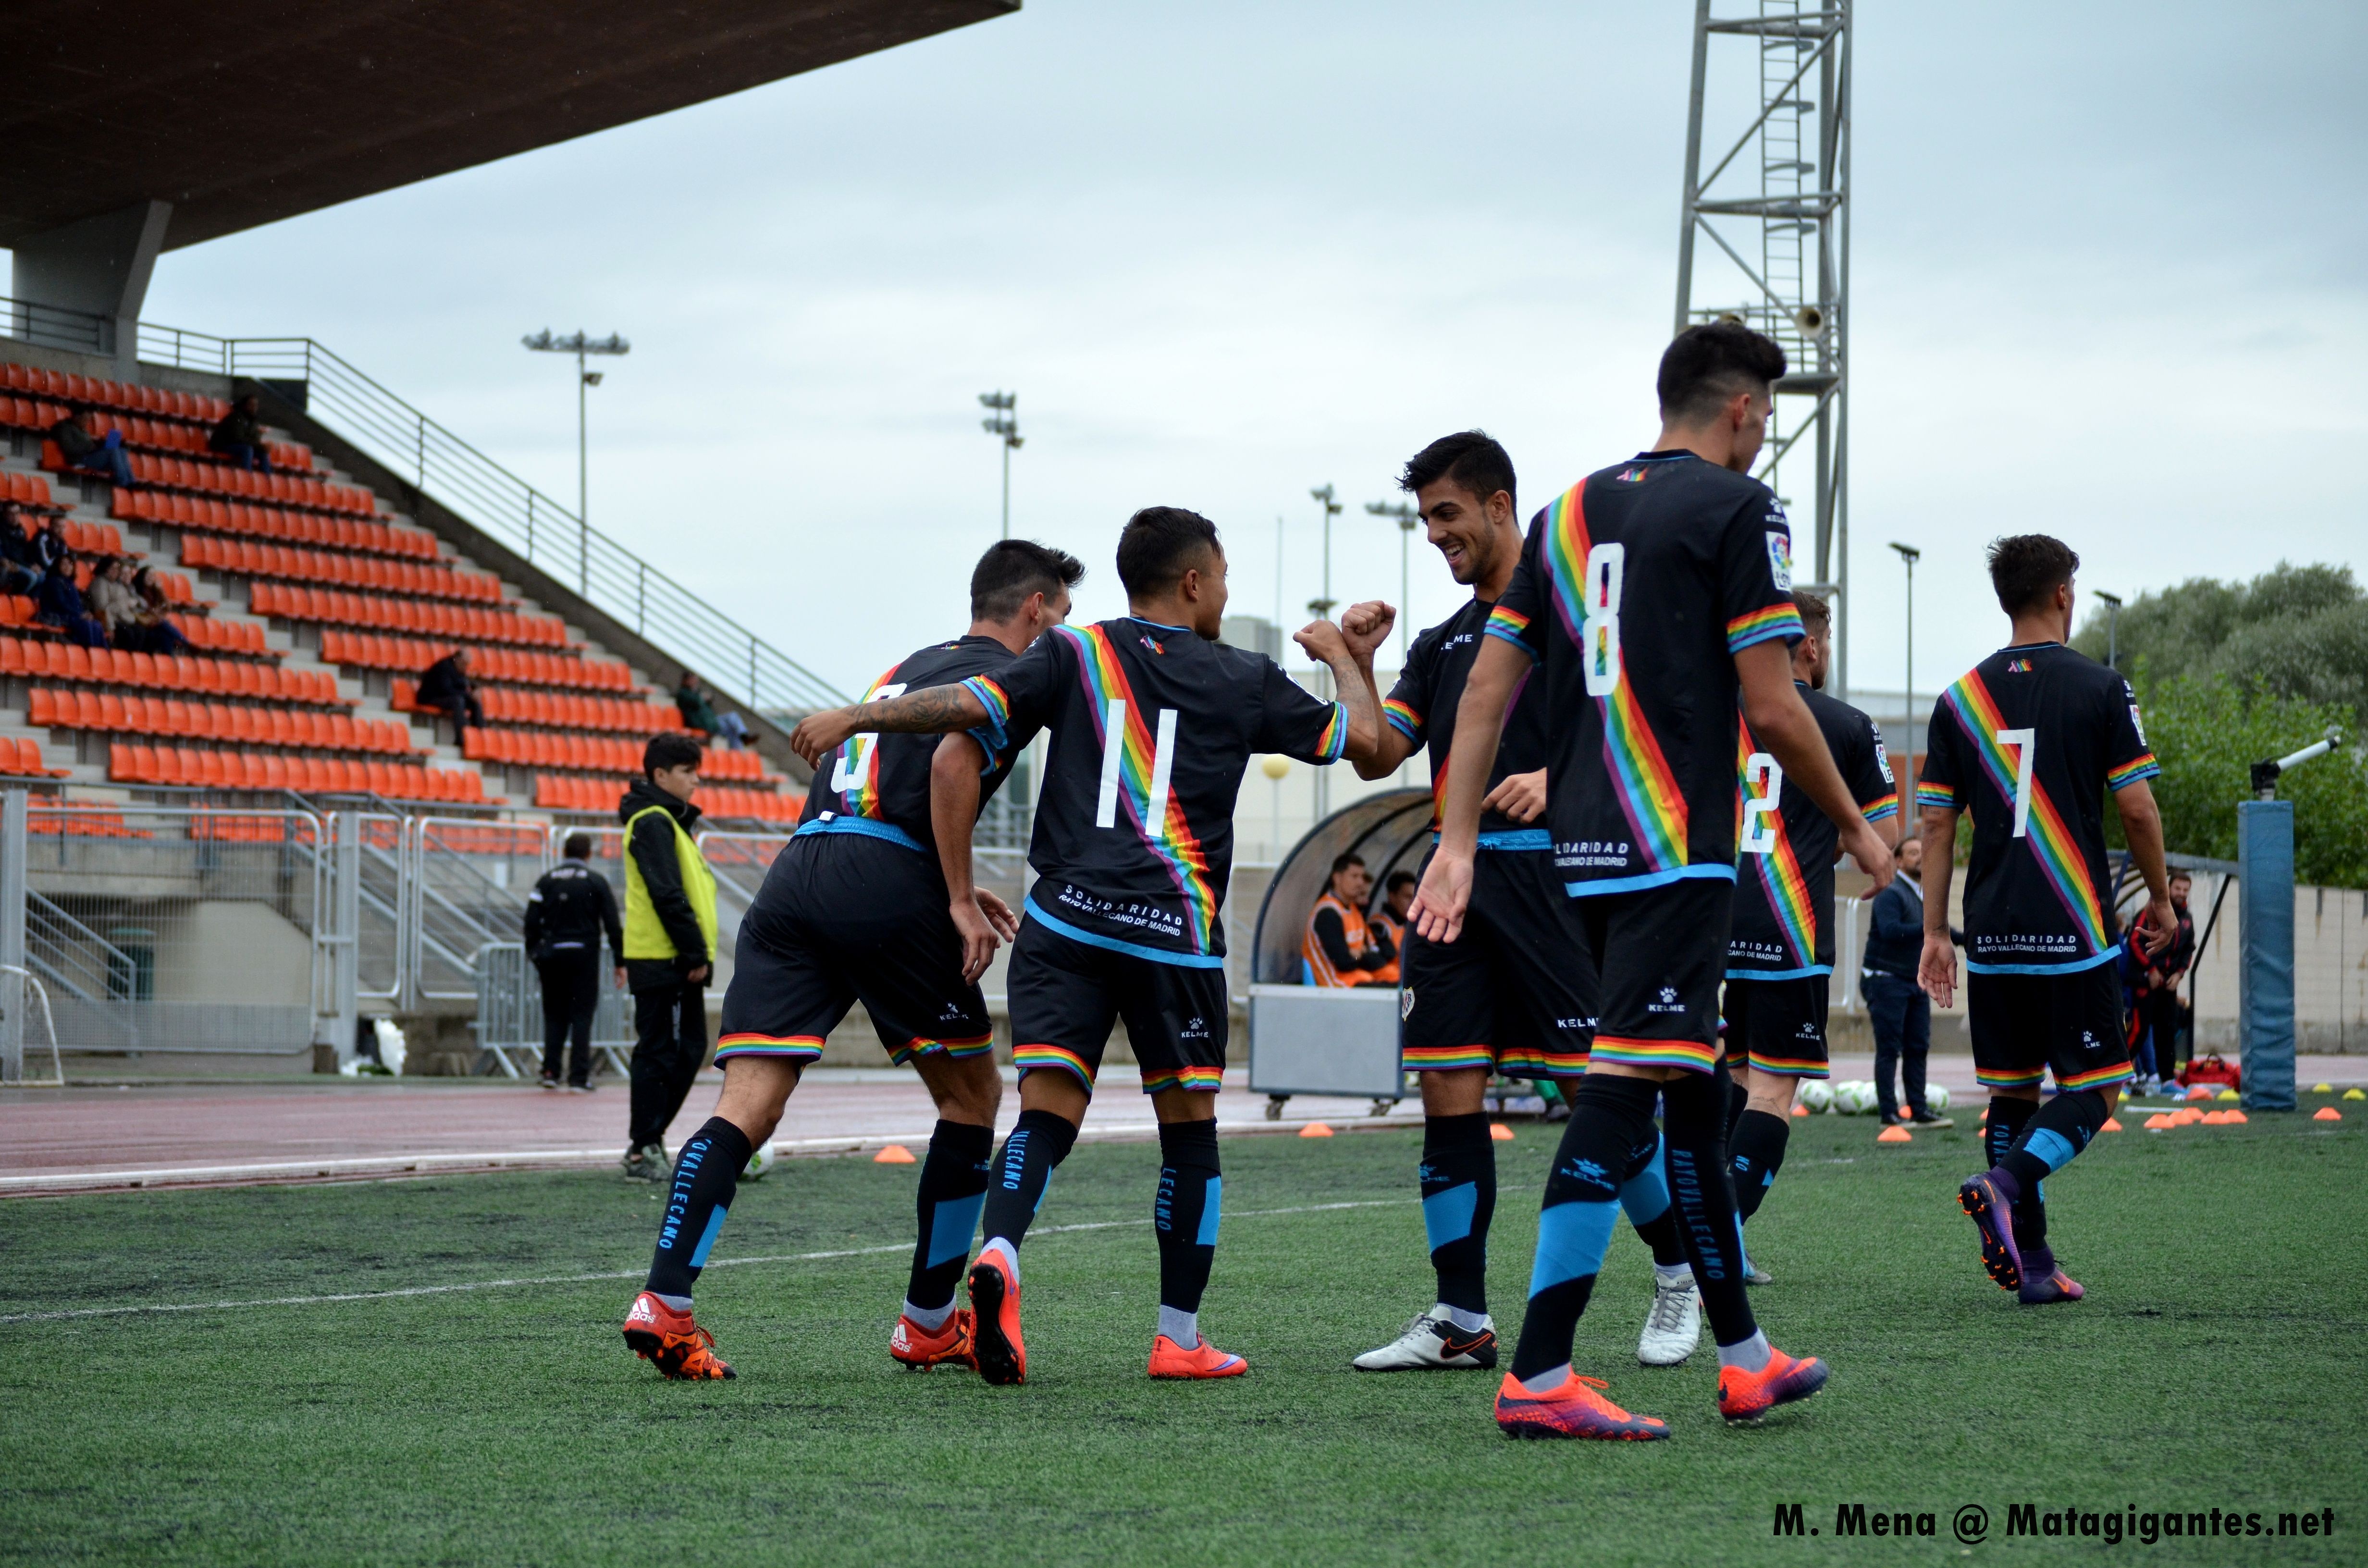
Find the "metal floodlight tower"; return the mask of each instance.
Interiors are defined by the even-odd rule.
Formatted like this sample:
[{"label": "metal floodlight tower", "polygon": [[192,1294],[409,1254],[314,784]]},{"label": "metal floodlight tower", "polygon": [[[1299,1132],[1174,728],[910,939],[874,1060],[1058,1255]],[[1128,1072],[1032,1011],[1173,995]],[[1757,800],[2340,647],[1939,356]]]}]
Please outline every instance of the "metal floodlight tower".
[{"label": "metal floodlight tower", "polygon": [[631,344],[615,333],[604,339],[591,339],[580,329],[569,337],[557,338],[548,329],[521,338],[523,346],[533,351],[574,354],[578,359],[579,426],[579,525],[588,525],[588,449],[586,433],[586,390],[601,383],[603,373],[587,370],[586,363],[587,356],[622,356],[630,353]]},{"label": "metal floodlight tower", "polygon": [[2118,614],[2124,602],[2121,597],[2112,594],[2092,590],[2092,595],[2108,608],[2108,636],[2109,642],[2108,666],[2117,669],[2117,631]]},{"label": "metal floodlight tower", "polygon": [[1337,601],[1333,597],[1330,579],[1331,559],[1330,546],[1332,519],[1344,512],[1345,505],[1337,501],[1335,486],[1328,483],[1321,488],[1312,488],[1309,494],[1323,507],[1322,584],[1321,597],[1308,602],[1308,609],[1320,619],[1329,617]]},{"label": "metal floodlight tower", "polygon": [[[1739,320],[1774,340],[1785,350],[1789,371],[1776,385],[1780,407],[1794,397],[1816,401],[1785,432],[1771,420],[1770,445],[1758,476],[1775,487],[1778,464],[1814,429],[1814,577],[1838,587],[1839,645],[1834,679],[1838,693],[1848,694],[1850,611],[1847,494],[1847,381],[1850,131],[1850,0],[1756,0],[1756,15],[1714,18],[1711,0],[1697,0],[1674,330],[1723,317]],[[1713,39],[1740,43],[1753,51],[1749,123],[1728,150],[1704,171],[1702,145]],[[1696,235],[1706,236],[1741,274],[1749,291],[1742,301],[1698,301],[1694,264]],[[1721,63],[1739,63],[1739,50],[1726,50]]]},{"label": "metal floodlight tower", "polygon": [[1024,445],[1024,439],[1019,432],[1016,411],[1017,392],[997,391],[978,395],[978,403],[991,411],[989,417],[982,421],[982,426],[987,433],[999,437],[1002,448],[1002,513],[1001,538],[1010,539],[1009,517],[1009,489],[1010,454]]},{"label": "metal floodlight tower", "polygon": [[1408,604],[1410,594],[1410,569],[1409,559],[1411,536],[1420,520],[1420,514],[1416,508],[1402,501],[1395,503],[1369,502],[1365,507],[1368,515],[1394,519],[1401,529],[1401,595],[1399,603],[1400,665],[1402,672],[1407,658],[1411,619]]},{"label": "metal floodlight tower", "polygon": [[1900,818],[1904,832],[1914,833],[1920,815],[1915,805],[1915,756],[1913,745],[1916,711],[1913,687],[1913,573],[1920,556],[1920,549],[1894,541],[1888,546],[1901,557],[1906,571],[1905,614],[1905,636],[1903,706],[1905,716],[1902,733],[1902,782],[1899,787]]}]

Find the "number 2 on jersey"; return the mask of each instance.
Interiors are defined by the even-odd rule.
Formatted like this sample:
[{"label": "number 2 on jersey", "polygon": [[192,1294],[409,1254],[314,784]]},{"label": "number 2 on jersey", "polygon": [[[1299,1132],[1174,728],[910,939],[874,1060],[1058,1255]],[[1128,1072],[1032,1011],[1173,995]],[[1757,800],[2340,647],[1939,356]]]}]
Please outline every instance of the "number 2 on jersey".
[{"label": "number 2 on jersey", "polygon": [[2035,730],[2029,728],[1998,730],[1995,739],[2000,746],[2013,748],[2016,756],[2015,782],[2012,798],[2013,811],[2012,837],[2025,838],[2035,749]]},{"label": "number 2 on jersey", "polygon": [[1620,636],[1620,609],[1624,574],[1624,544],[1609,541],[1592,545],[1586,560],[1580,645],[1586,691],[1590,697],[1607,698],[1615,692],[1623,677]]},{"label": "number 2 on jersey", "polygon": [[1745,799],[1739,847],[1742,852],[1764,855],[1773,853],[1777,841],[1776,824],[1784,775],[1781,765],[1770,753],[1755,752],[1747,758],[1743,777],[1748,787],[1759,791],[1756,798]]},{"label": "number 2 on jersey", "polygon": [[[1105,702],[1104,749],[1095,824],[1102,829],[1117,826],[1117,803],[1122,778],[1127,726],[1127,701],[1113,698]],[[1155,747],[1146,797],[1144,827],[1147,837],[1155,841],[1164,840],[1167,834],[1166,811],[1169,795],[1175,744],[1178,710],[1165,708],[1157,711]]]},{"label": "number 2 on jersey", "polygon": [[[834,767],[830,788],[835,792],[842,793],[860,788],[868,776],[873,753],[879,739],[877,733],[864,733],[852,736],[841,749]],[[880,685],[868,694],[866,700],[882,700],[902,695],[907,689],[905,682]]]}]

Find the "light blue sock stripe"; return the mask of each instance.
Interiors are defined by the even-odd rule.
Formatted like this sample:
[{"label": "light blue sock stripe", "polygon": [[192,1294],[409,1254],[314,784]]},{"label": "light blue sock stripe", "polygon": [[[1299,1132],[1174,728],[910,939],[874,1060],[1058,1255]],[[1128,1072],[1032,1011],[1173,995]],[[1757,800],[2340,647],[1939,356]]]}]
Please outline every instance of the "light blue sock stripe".
[{"label": "light blue sock stripe", "polygon": [[727,1208],[719,1206],[713,1211],[689,1260],[689,1267],[704,1267],[710,1252],[723,1227],[728,1213]]},{"label": "light blue sock stripe", "polygon": [[1563,1203],[1544,1210],[1540,1218],[1539,1239],[1529,1294],[1532,1297],[1559,1283],[1599,1274],[1616,1218],[1617,1203],[1607,1201]]},{"label": "light blue sock stripe", "polygon": [[2023,1150],[2047,1165],[2051,1173],[2061,1169],[2078,1155],[2078,1150],[2066,1139],[2051,1130],[2036,1129],[2028,1132],[2023,1144]]},{"label": "light blue sock stripe", "polygon": [[928,1254],[928,1267],[934,1267],[967,1253],[985,1202],[985,1192],[967,1197],[942,1200],[937,1204],[932,1216]]},{"label": "light blue sock stripe", "polygon": [[1203,1210],[1196,1237],[1195,1245],[1213,1247],[1217,1244],[1222,1212],[1222,1176],[1212,1176],[1207,1179]]},{"label": "light blue sock stripe", "polygon": [[1639,1227],[1653,1222],[1668,1212],[1670,1203],[1665,1166],[1665,1149],[1664,1145],[1656,1148],[1652,1160],[1644,1169],[1622,1184],[1620,1190],[1620,1203],[1633,1224]]},{"label": "light blue sock stripe", "polygon": [[1424,1197],[1421,1204],[1429,1247],[1433,1251],[1470,1236],[1476,1213],[1477,1183],[1463,1183]]}]

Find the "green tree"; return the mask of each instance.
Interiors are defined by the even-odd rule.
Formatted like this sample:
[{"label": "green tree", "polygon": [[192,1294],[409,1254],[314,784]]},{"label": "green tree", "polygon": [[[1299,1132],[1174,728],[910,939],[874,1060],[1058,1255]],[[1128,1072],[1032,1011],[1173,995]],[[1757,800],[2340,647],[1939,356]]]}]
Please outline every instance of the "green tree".
[{"label": "green tree", "polygon": [[[2125,674],[2143,668],[2157,683],[2191,676],[2221,677],[2242,694],[2340,707],[2347,733],[2355,736],[2368,727],[2368,601],[2348,568],[2317,564],[2296,567],[2284,562],[2245,585],[2199,578],[2140,597],[2122,609],[2113,639],[2119,666]],[[2073,645],[2101,662],[2108,653],[2107,612],[2100,605],[2091,609]]]}]

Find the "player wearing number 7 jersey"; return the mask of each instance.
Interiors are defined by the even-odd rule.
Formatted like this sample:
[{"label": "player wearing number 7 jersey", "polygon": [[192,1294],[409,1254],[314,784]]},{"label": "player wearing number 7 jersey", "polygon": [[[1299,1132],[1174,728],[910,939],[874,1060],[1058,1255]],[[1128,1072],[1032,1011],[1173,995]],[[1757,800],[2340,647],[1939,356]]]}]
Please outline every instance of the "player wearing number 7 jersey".
[{"label": "player wearing number 7 jersey", "polygon": [[1590,1059],[1547,1182],[1525,1321],[1495,1415],[1508,1436],[1623,1438],[1665,1437],[1663,1423],[1620,1410],[1571,1370],[1571,1345],[1611,1236],[1622,1160],[1649,1137],[1656,1097],[1662,1105],[1667,1176],[1683,1244],[1720,1349],[1719,1410],[1731,1421],[1750,1421],[1822,1387],[1825,1366],[1772,1349],[1746,1302],[1733,1193],[1726,1178],[1725,1076],[1714,1028],[1736,874],[1737,710],[1796,787],[1838,824],[1841,843],[1879,882],[1887,881],[1892,859],[1861,813],[1793,685],[1787,645],[1803,635],[1791,593],[1789,528],[1771,493],[1747,474],[1760,448],[1783,353],[1770,341],[1735,324],[1707,324],[1679,335],[1659,366],[1662,435],[1652,450],[1585,478],[1539,514],[1460,699],[1439,844],[1412,913],[1425,940],[1456,940],[1471,889],[1480,810],[1508,698],[1522,671],[1538,663],[1548,687],[1550,823],[1565,893],[1582,904],[1582,935],[1602,987]]},{"label": "player wearing number 7 jersey", "polygon": [[983,1221],[985,1244],[969,1275],[979,1372],[994,1383],[1025,1381],[1018,1251],[1052,1175],[1075,1142],[1114,1021],[1122,1018],[1160,1129],[1162,1161],[1153,1213],[1160,1262],[1159,1324],[1149,1366],[1153,1377],[1229,1377],[1247,1365],[1201,1338],[1196,1317],[1217,1242],[1221,1184],[1214,1116],[1228,1037],[1223,902],[1229,876],[1235,801],[1250,756],[1275,752],[1317,765],[1372,756],[1379,713],[1357,663],[1395,623],[1389,606],[1358,605],[1337,626],[1318,620],[1295,638],[1331,668],[1344,700],[1325,702],[1301,688],[1273,662],[1217,642],[1226,596],[1225,560],[1214,525],[1188,510],[1156,506],[1135,514],[1121,534],[1116,561],[1131,615],[1080,629],[1058,628],[1019,660],[988,675],[803,721],[791,744],[811,759],[853,733],[980,730],[1014,747],[1049,728],[1051,742],[1029,858],[1035,872],[1007,981],[1022,1111],[993,1165]]},{"label": "player wearing number 7 jersey", "polygon": [[[691,1289],[719,1233],[751,1150],[769,1138],[802,1073],[859,998],[891,1060],[915,1066],[939,1109],[916,1196],[918,1231],[904,1309],[889,1339],[892,1357],[915,1369],[969,1358],[971,1325],[954,1305],[955,1287],[987,1182],[986,1165],[1001,1085],[992,1057],[992,1027],[977,981],[1011,917],[997,899],[972,885],[970,830],[978,812],[1008,776],[1015,753],[983,730],[977,738],[851,733],[818,761],[801,826],[770,867],[741,925],[716,1057],[726,1080],[713,1117],[685,1146],[677,1162],[650,1276],[624,1326],[628,1343],[671,1378],[730,1376],[691,1316]],[[875,682],[877,694],[1002,668],[1064,618],[1083,565],[1068,554],[1026,540],[1005,540],[988,549],[973,574],[969,634],[917,651]]]},{"label": "player wearing number 7 jersey", "polygon": [[[1946,916],[1958,817],[1969,809],[1975,829],[1964,902],[1969,1025],[1977,1079],[1992,1091],[1984,1142],[1991,1168],[1962,1185],[1959,1202],[1979,1231],[1984,1266],[1994,1281],[2029,1305],[2078,1300],[2085,1291],[2058,1267],[2048,1241],[2041,1180],[2076,1157],[2112,1113],[2122,1085],[2132,1074],[2122,1022],[2116,924],[2102,829],[2101,799],[2110,790],[2151,898],[2150,927],[2139,938],[2149,953],[2161,951],[2177,927],[2164,865],[2161,824],[2146,781],[2160,771],[2145,740],[2133,691],[2120,675],[2067,648],[2078,556],[2056,539],[2031,534],[1995,540],[1987,557],[1997,599],[2013,621],[2012,641],[1948,688],[1930,716],[1926,766],[1917,787],[1925,858],[1926,941],[1918,978],[1938,1003],[1952,1001],[1957,974]],[[2040,1083],[2052,1071],[2059,1092],[2043,1108]]]}]

